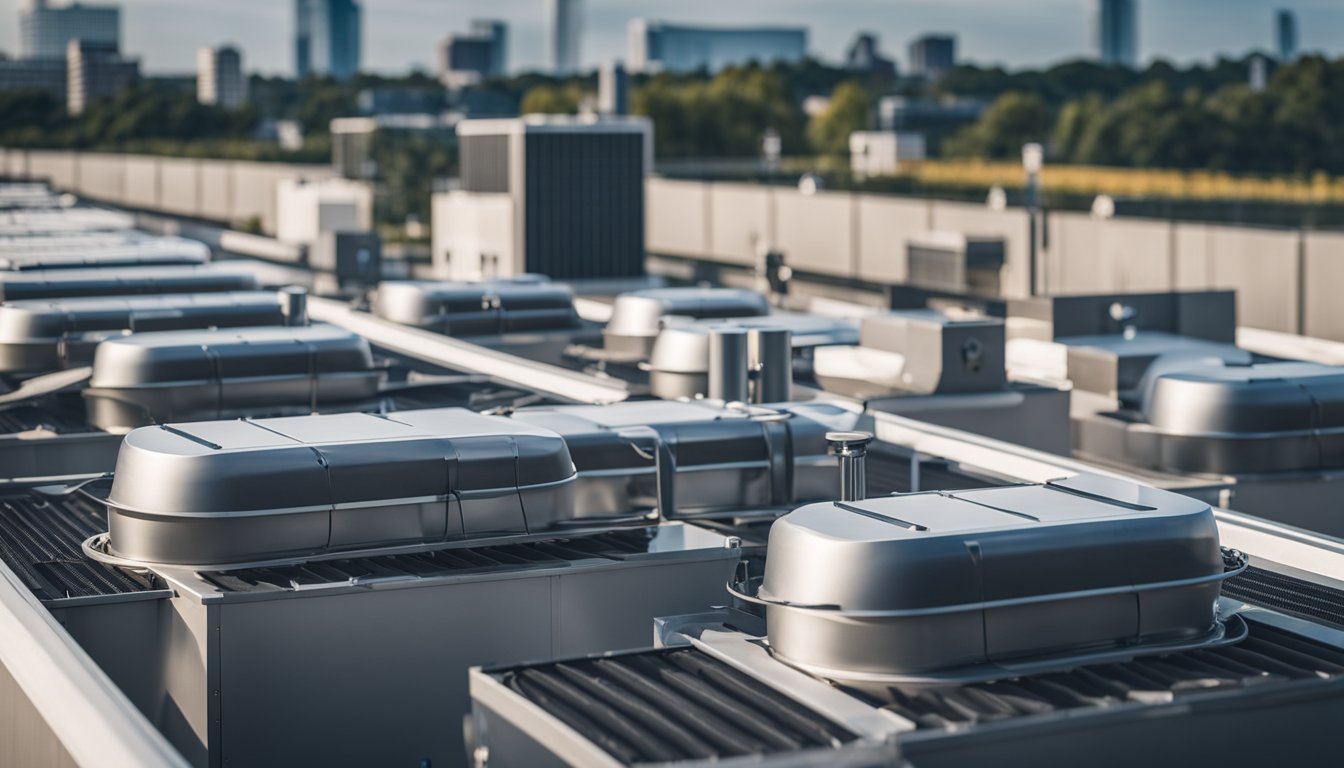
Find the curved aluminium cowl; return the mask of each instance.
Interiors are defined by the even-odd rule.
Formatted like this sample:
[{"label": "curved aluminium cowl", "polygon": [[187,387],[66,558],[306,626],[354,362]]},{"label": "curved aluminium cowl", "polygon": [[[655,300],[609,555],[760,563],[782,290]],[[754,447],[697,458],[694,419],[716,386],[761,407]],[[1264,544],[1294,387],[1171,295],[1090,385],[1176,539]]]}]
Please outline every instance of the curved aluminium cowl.
[{"label": "curved aluminium cowl", "polygon": [[574,293],[568,285],[522,279],[483,282],[385,281],[379,285],[374,310],[383,319],[455,336],[472,336],[575,328],[580,323],[573,305]]},{"label": "curved aluminium cowl", "polygon": [[255,290],[258,286],[257,278],[249,272],[210,265],[183,265],[179,266],[33,270],[12,272],[0,271],[0,301],[7,301],[94,296],[126,296],[133,295]]},{"label": "curved aluminium cowl", "polygon": [[697,319],[722,319],[765,316],[771,312],[765,297],[756,292],[740,289],[683,287],[639,290],[619,295],[614,303],[611,316],[603,332],[605,349],[609,356],[621,359],[646,360],[666,317],[679,317]]},{"label": "curved aluminium cowl", "polygon": [[364,550],[544,531],[573,516],[572,487],[575,470],[564,440],[552,432],[500,417],[484,416],[462,409],[434,409],[383,416],[356,414],[195,423],[137,429],[124,438],[108,502],[108,554],[132,561],[194,565],[248,563],[342,551]]},{"label": "curved aluminium cowl", "polygon": [[122,333],[197,328],[279,325],[285,322],[276,295],[269,292],[221,292],[120,297],[90,297],[6,302],[0,306],[0,373],[34,373],[87,363],[99,341]]},{"label": "curved aluminium cowl", "polygon": [[1226,570],[1213,513],[1208,504],[1167,492],[1098,477],[1080,476],[1047,484],[951,492],[934,492],[803,506],[775,521],[769,536],[769,558],[757,598],[766,604],[770,645],[776,654],[794,664],[837,680],[933,679],[942,674],[1109,649],[1141,651],[1145,646],[1210,641],[1220,630],[1214,608]]},{"label": "curved aluminium cowl", "polygon": [[102,342],[95,351],[92,374],[84,394],[90,425],[115,433],[150,424],[247,416],[307,415],[324,405],[376,398],[383,374],[376,366],[369,343],[360,336],[332,325],[172,331],[135,334]]},{"label": "curved aluminium cowl", "polygon": [[1272,363],[1234,366],[1218,361],[1197,361],[1185,367],[1163,370],[1146,383],[1141,411],[1103,414],[1085,423],[1080,448],[1089,454],[1130,465],[1181,473],[1237,475],[1264,473],[1314,471],[1344,468],[1344,368],[1310,363]]}]

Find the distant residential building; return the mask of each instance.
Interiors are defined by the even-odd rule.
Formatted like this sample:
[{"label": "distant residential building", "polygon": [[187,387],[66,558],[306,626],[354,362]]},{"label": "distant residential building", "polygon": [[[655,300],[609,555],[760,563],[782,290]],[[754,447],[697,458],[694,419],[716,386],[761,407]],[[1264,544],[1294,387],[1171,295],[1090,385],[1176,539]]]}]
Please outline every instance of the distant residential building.
[{"label": "distant residential building", "polygon": [[1093,0],[1092,15],[1092,32],[1095,57],[1099,63],[1135,68],[1138,61],[1137,30],[1137,0]]},{"label": "distant residential building", "polygon": [[858,35],[848,49],[846,55],[846,68],[851,71],[878,78],[894,78],[896,74],[895,62],[882,56],[879,50],[879,44],[877,34],[869,32],[863,32]]},{"label": "distant residential building", "polygon": [[598,119],[535,115],[513,120],[468,120],[457,123],[461,172],[460,189],[434,195],[432,228],[434,265],[438,276],[454,279],[480,279],[538,272],[559,279],[638,276],[644,273],[645,180],[652,166],[652,124],[644,118]]},{"label": "distant residential building", "polygon": [[547,34],[548,58],[552,72],[557,75],[568,75],[576,73],[580,68],[581,40],[583,32],[583,17],[582,0],[547,0],[548,36]]},{"label": "distant residential building", "polygon": [[196,87],[197,99],[201,104],[217,106],[228,109],[235,109],[247,103],[247,81],[242,69],[242,58],[239,49],[229,46],[214,48],[205,47],[198,50]]},{"label": "distant residential building", "polygon": [[67,81],[66,63],[64,59],[9,59],[0,57],[0,91],[15,90],[25,90],[44,91],[63,101],[66,93]]},{"label": "distant residential building", "polygon": [[601,67],[599,72],[598,113],[607,116],[618,116],[628,114],[630,109],[629,98],[630,85],[629,75],[621,62],[611,62]]},{"label": "distant residential building", "polygon": [[898,171],[901,163],[926,159],[925,137],[921,133],[882,131],[863,131],[850,134],[851,170],[856,176],[863,177],[890,175]]},{"label": "distant residential building", "polygon": [[19,59],[65,60],[70,41],[81,40],[95,46],[111,45],[113,49],[120,49],[120,7],[108,5],[86,5],[78,3],[55,5],[43,0],[31,0],[19,11]]},{"label": "distant residential building", "polygon": [[66,67],[67,75],[67,111],[73,115],[82,114],[89,105],[101,99],[116,96],[139,78],[139,60],[122,58],[115,45],[106,43],[92,43],[80,40],[71,40],[67,47]]},{"label": "distant residential building", "polygon": [[439,46],[439,79],[448,87],[457,88],[476,84],[485,79],[505,74],[507,38],[507,26],[501,21],[473,21],[470,33],[450,35]]},{"label": "distant residential building", "polygon": [[930,34],[922,36],[910,43],[908,53],[910,74],[931,79],[936,79],[956,66],[956,37],[948,34]]},{"label": "distant residential building", "polygon": [[1289,62],[1297,58],[1299,49],[1297,20],[1294,12],[1287,9],[1281,9],[1276,12],[1275,32],[1278,56],[1280,61]]},{"label": "distant residential building", "polygon": [[795,62],[807,56],[808,30],[803,27],[716,27],[677,25],[643,19],[633,19],[628,28],[628,63],[633,72],[687,72],[703,69],[716,72],[730,66],[741,65],[754,61],[764,64],[780,61]]},{"label": "distant residential building", "polygon": [[296,74],[300,79],[309,75],[329,76],[346,80],[359,72],[361,61],[362,20],[360,4],[354,0],[295,0],[295,42]]}]

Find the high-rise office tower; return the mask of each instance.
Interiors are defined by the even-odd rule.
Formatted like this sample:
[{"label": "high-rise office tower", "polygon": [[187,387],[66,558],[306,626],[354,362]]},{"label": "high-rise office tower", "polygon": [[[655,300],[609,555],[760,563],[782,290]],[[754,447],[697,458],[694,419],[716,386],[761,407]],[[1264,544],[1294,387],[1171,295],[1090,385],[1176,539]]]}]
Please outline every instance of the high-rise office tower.
[{"label": "high-rise office tower", "polygon": [[507,49],[507,26],[504,22],[489,20],[473,20],[470,33],[463,35],[449,35],[439,46],[439,75],[441,82],[452,89],[475,84],[487,78],[500,76],[506,73]]},{"label": "high-rise office tower", "polygon": [[1135,67],[1138,61],[1137,46],[1137,0],[1093,0],[1092,17],[1092,28],[1094,53],[1099,63]]},{"label": "high-rise office tower", "polygon": [[621,62],[617,61],[602,65],[599,72],[598,113],[602,115],[624,116],[629,113],[629,75]]},{"label": "high-rise office tower", "polygon": [[741,27],[697,26],[672,24],[639,18],[630,20],[628,28],[628,62],[632,72],[687,72],[701,69],[716,72],[730,66],[744,65],[754,61],[762,64],[799,61],[807,55],[808,28],[775,26]]},{"label": "high-rise office tower", "polygon": [[114,44],[100,42],[94,43],[76,39],[70,41],[67,47],[67,111],[73,115],[82,114],[90,104],[101,99],[115,96],[139,78],[139,60],[122,58]]},{"label": "high-rise office tower", "polygon": [[197,61],[197,99],[201,104],[212,105],[230,109],[242,106],[247,100],[247,82],[242,70],[242,58],[239,49],[229,46],[216,48],[205,47],[198,50]]},{"label": "high-rise office tower", "polygon": [[548,22],[548,59],[554,74],[561,75],[573,74],[578,71],[580,64],[580,46],[583,28],[582,7],[582,0],[547,0]]},{"label": "high-rise office tower", "polygon": [[929,34],[920,37],[909,45],[908,53],[910,74],[935,79],[955,67],[956,53],[956,37],[949,34]]},{"label": "high-rise office tower", "polygon": [[30,0],[20,10],[20,26],[19,57],[23,59],[62,60],[66,58],[69,44],[72,40],[81,40],[88,44],[99,47],[111,46],[119,51],[120,35],[120,8],[116,6],[72,4],[58,6],[49,4],[46,0]]},{"label": "high-rise office tower", "polygon": [[1297,58],[1298,52],[1298,33],[1296,16],[1293,11],[1286,9],[1279,9],[1276,13],[1276,23],[1275,27],[1277,50],[1280,61],[1289,62]]},{"label": "high-rise office tower", "polygon": [[340,79],[346,79],[358,73],[361,60],[361,6],[354,0],[296,0],[295,39],[296,74],[301,78],[310,75],[327,75]]}]

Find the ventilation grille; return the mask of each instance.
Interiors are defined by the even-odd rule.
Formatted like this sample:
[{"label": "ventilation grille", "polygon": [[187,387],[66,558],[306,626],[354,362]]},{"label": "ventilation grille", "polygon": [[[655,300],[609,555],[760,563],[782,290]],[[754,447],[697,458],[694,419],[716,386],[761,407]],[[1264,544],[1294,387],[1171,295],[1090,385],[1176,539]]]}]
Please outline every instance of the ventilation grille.
[{"label": "ventilation grille", "polygon": [[821,748],[838,748],[857,736],[714,658],[689,648],[605,658],[573,661],[528,667],[503,673],[501,679],[504,684],[627,764],[719,759]]},{"label": "ventilation grille", "polygon": [[[867,494],[871,497],[910,492],[912,488],[909,458],[881,451],[869,451],[865,463],[865,471]],[[990,487],[996,483],[968,476],[951,469],[946,462],[925,460],[920,463],[920,489],[925,490],[931,489],[944,490],[966,490]]]},{"label": "ventilation grille", "polygon": [[93,431],[80,418],[76,418],[54,409],[26,405],[0,410],[0,435],[14,434],[44,427],[59,434],[81,433]]},{"label": "ventilation grille", "polygon": [[1266,570],[1252,566],[1236,577],[1224,583],[1222,589],[1224,595],[1250,604],[1325,623],[1338,627],[1344,627],[1344,591],[1320,585],[1294,577]]},{"label": "ventilation grille", "polygon": [[322,586],[383,579],[401,580],[533,567],[551,567],[593,558],[617,559],[646,552],[652,533],[643,528],[570,539],[558,539],[510,545],[446,549],[405,555],[381,555],[280,566],[223,571],[200,572],[201,576],[223,591],[243,593],[294,590]]},{"label": "ventilation grille", "polygon": [[70,496],[57,499],[34,495],[0,497],[0,557],[41,600],[48,600],[129,594],[153,589],[147,580],[88,559],[80,549],[84,539],[107,530],[105,508],[82,496]]},{"label": "ventilation grille", "polygon": [[1250,636],[1239,644],[1223,648],[1144,658],[1122,663],[1087,666],[1070,671],[915,693],[888,690],[885,701],[874,701],[871,696],[859,694],[927,729],[959,727],[1060,711],[1132,703],[1156,704],[1177,701],[1189,695],[1251,687],[1265,682],[1333,677],[1344,673],[1344,652],[1252,621]]}]

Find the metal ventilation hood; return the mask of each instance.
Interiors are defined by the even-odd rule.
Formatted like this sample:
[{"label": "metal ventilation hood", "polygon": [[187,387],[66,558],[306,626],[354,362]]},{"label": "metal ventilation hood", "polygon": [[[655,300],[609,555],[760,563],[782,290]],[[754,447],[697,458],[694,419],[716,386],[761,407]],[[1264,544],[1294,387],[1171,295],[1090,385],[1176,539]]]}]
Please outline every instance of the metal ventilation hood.
[{"label": "metal ventilation hood", "polygon": [[91,358],[97,342],[127,332],[196,328],[277,325],[285,322],[276,295],[268,292],[223,292],[217,293],[122,297],[92,297],[52,300],[13,301],[0,305],[0,373],[33,373],[86,363]]},{"label": "metal ventilation hood", "polygon": [[127,561],[199,565],[255,562],[349,550],[363,550],[546,531],[574,517],[573,491],[574,465],[560,435],[515,420],[480,415],[464,409],[435,409],[382,416],[349,414],[167,425],[134,430],[123,440],[108,504],[107,554]]},{"label": "metal ventilation hood", "polygon": [[153,294],[194,293],[255,290],[258,286],[257,278],[249,272],[212,265],[196,266],[175,266],[40,270],[16,272],[0,272],[0,302],[7,301],[94,296],[120,296]]},{"label": "metal ventilation hood", "polygon": [[770,644],[776,656],[811,673],[861,687],[961,683],[1135,655],[1220,644],[1238,639],[1237,629],[1222,625],[1214,608],[1226,571],[1212,508],[1187,497],[1093,476],[1082,475],[1045,484],[953,492],[937,492],[804,506],[778,519],[771,529],[765,575],[754,600],[765,604]]},{"label": "metal ventilation hood", "polygon": [[571,329],[580,324],[573,305],[574,295],[570,286],[528,279],[515,281],[502,280],[477,283],[412,281],[384,281],[378,288],[374,311],[380,318],[455,336],[470,336]]},{"label": "metal ventilation hood", "polygon": [[753,291],[722,288],[656,288],[622,294],[614,301],[611,316],[603,333],[605,354],[609,359],[630,362],[647,360],[665,319],[671,317],[698,319],[720,319],[765,316],[771,312],[766,297]]},{"label": "metal ventilation hood", "polygon": [[361,337],[330,325],[140,333],[104,341],[96,349],[90,383],[83,393],[91,426],[118,433],[149,424],[262,415],[300,415],[317,411],[320,406],[373,398],[378,395],[382,372],[376,367],[369,343]]},{"label": "metal ventilation hood", "polygon": [[1004,325],[997,319],[955,319],[933,310],[909,310],[863,318],[857,346],[820,348],[815,351],[813,366],[817,381],[828,391],[864,399],[896,394],[941,394],[1002,391],[1006,387]]},{"label": "metal ventilation hood", "polygon": [[1169,472],[1238,475],[1344,468],[1344,368],[1308,363],[1276,363],[1229,365],[1217,360],[1157,370],[1145,381],[1137,409],[1098,414],[1078,425],[1080,452],[1127,465]]},{"label": "metal ventilation hood", "polygon": [[94,247],[81,243],[52,243],[45,246],[40,242],[19,245],[8,251],[0,250],[0,270],[21,270],[101,267],[158,266],[200,264],[210,261],[210,250],[204,243],[183,238],[141,236],[124,243]]},{"label": "metal ventilation hood", "polygon": [[803,501],[833,497],[837,488],[836,459],[827,453],[827,431],[853,429],[861,416],[853,410],[831,403],[798,403],[765,407],[727,407],[715,401],[641,401],[598,406],[563,406],[518,409],[512,419],[559,433],[566,441],[578,472],[576,490],[582,515],[608,517],[660,511],[664,517],[772,515]]},{"label": "metal ventilation hood", "polygon": [[[650,390],[654,396],[670,399],[708,395],[711,364],[711,334],[722,329],[739,329],[747,331],[785,332],[789,334],[789,344],[794,353],[834,345],[855,344],[859,339],[859,330],[856,321],[789,313],[780,313],[767,316],[719,320],[684,321],[668,320],[656,337],[646,366],[650,379]],[[794,372],[790,369],[787,377],[792,378]]]}]

